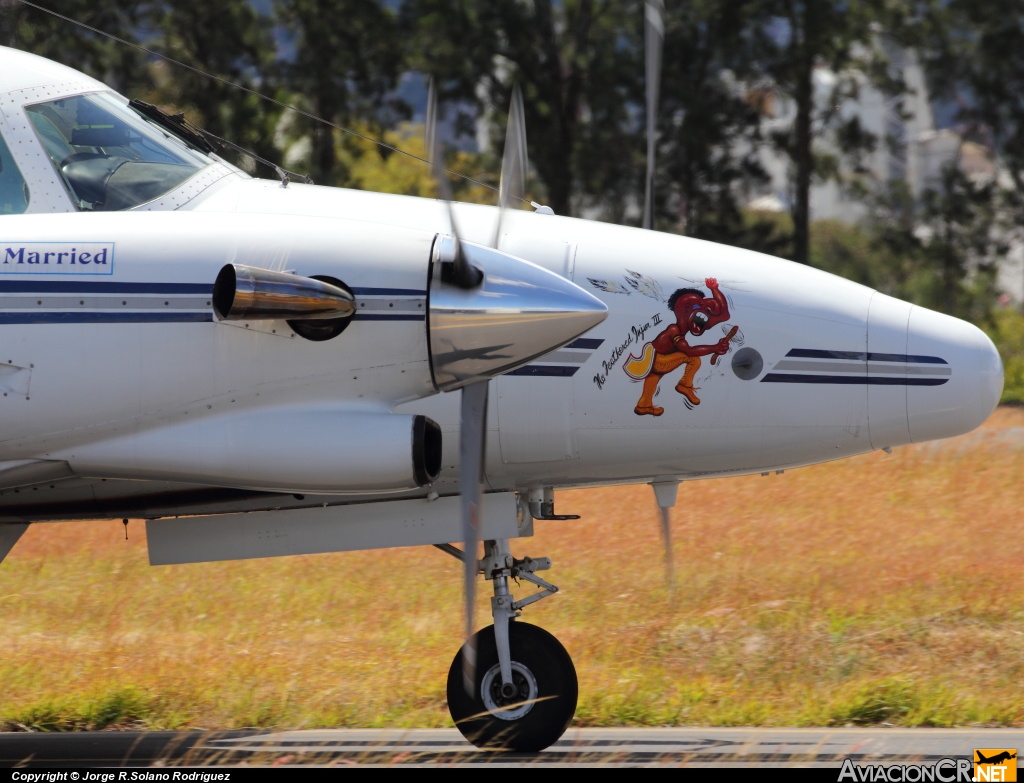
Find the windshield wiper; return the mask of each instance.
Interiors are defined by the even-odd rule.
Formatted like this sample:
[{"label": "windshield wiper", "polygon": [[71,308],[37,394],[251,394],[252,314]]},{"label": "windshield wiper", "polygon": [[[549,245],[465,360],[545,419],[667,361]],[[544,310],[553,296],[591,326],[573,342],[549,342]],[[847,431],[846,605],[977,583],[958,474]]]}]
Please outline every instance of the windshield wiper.
[{"label": "windshield wiper", "polygon": [[307,176],[288,171],[244,148],[194,125],[186,119],[184,113],[170,115],[154,105],[138,100],[130,100],[128,106],[143,116],[172,133],[187,144],[208,154],[218,154],[218,149],[212,142],[216,143],[222,150],[226,147],[245,155],[257,162],[273,169],[278,175],[285,187],[292,178],[313,185],[313,180]]},{"label": "windshield wiper", "polygon": [[156,106],[137,100],[129,100],[129,107],[153,122],[172,133],[191,146],[208,154],[215,154],[216,150],[204,136],[200,129],[188,122],[183,113],[172,115],[168,114]]}]

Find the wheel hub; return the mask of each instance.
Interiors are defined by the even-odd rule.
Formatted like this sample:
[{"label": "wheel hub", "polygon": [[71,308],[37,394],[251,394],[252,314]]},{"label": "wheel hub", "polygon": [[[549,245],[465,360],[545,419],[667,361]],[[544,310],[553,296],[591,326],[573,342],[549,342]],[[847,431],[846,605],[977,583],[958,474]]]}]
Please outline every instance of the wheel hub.
[{"label": "wheel hub", "polygon": [[512,683],[503,684],[499,664],[495,664],[484,674],[481,684],[481,696],[484,705],[493,716],[506,721],[518,720],[528,714],[534,707],[539,691],[536,679],[529,668],[514,660],[511,664],[512,670]]}]

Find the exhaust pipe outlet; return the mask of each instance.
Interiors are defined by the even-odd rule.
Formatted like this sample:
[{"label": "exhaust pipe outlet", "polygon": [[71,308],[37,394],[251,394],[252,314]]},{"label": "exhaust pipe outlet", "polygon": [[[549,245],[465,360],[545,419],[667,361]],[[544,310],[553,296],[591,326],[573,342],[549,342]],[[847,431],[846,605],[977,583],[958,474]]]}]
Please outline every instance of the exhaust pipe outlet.
[{"label": "exhaust pipe outlet", "polygon": [[414,479],[420,487],[434,482],[440,474],[442,454],[442,432],[440,426],[434,421],[422,415],[415,415],[413,423],[413,467]]},{"label": "exhaust pipe outlet", "polygon": [[355,299],[351,293],[338,286],[321,280],[237,264],[228,264],[221,269],[214,284],[212,302],[216,314],[220,320],[269,320],[274,319],[315,320],[349,318],[355,313]]}]

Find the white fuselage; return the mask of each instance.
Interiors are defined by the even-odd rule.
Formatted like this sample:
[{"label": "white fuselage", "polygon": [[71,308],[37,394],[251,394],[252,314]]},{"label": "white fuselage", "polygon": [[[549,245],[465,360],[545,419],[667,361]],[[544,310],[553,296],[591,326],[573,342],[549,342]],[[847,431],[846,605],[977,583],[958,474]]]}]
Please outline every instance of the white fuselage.
[{"label": "white fuselage", "polygon": [[[386,494],[457,493],[458,393],[437,393],[432,379],[428,327],[431,247],[437,235],[452,233],[448,207],[440,201],[253,179],[216,161],[169,193],[126,212],[78,212],[19,104],[42,100],[34,87],[4,93],[0,129],[32,195],[26,213],[0,216],[0,521],[144,513],[153,516],[360,501]],[[1000,398],[1002,363],[989,340],[976,326],[899,301],[857,284],[788,261],[685,237],[524,211],[505,214],[495,246],[572,281],[607,304],[607,319],[578,340],[490,382],[486,482],[493,491],[684,479],[777,470],[965,432],[983,422]],[[345,332],[325,342],[306,341],[282,321],[222,322],[209,306],[212,283],[226,263],[340,279],[355,292],[358,312]],[[430,487],[407,488],[385,469],[375,482],[374,454],[388,449],[359,418],[397,414],[424,414],[439,422],[445,435],[441,477]],[[459,204],[453,210],[463,239],[492,246],[499,220],[496,208]],[[697,310],[722,297],[728,316],[694,321],[669,308],[672,295],[682,288]],[[67,81],[67,93],[102,89],[96,83]],[[707,351],[725,339],[725,355]]]},{"label": "white fuselage", "polygon": [[[1001,392],[1001,363],[988,338],[973,325],[904,303],[865,287],[807,267],[752,252],[673,235],[548,215],[514,212],[504,217],[498,248],[553,270],[597,294],[609,307],[608,319],[586,335],[585,346],[534,363],[539,376],[520,372],[493,380],[491,425],[497,432],[489,445],[488,478],[494,488],[540,483],[568,484],[733,474],[784,468],[969,431],[987,417]],[[714,330],[688,340],[695,345],[717,342],[732,325],[740,327],[731,352],[715,365],[705,356],[696,375],[701,404],[687,408],[674,388],[681,370],[666,375],[657,398],[663,416],[639,416],[633,412],[643,385],[624,372],[623,364],[676,318],[664,301],[627,284],[632,272],[658,283],[665,299],[677,288],[705,288],[705,278],[717,278],[730,304],[730,319]],[[447,224],[446,208],[441,202],[364,192],[278,185],[267,181],[250,181],[198,200],[196,210],[273,208],[275,214],[341,214],[360,221],[424,229]],[[493,208],[457,204],[458,225],[471,241],[490,242],[498,216]],[[729,364],[739,345],[756,349],[764,359],[763,371],[753,380],[740,380]],[[456,402],[443,396],[403,407],[428,413],[448,427],[457,426]],[[794,349],[851,354],[846,358],[786,358]],[[765,382],[765,376],[782,361],[795,366],[786,380]],[[617,282],[623,292],[602,292],[590,280]],[[941,358],[947,365],[906,361],[906,356]],[[868,376],[892,383],[863,383]]]}]

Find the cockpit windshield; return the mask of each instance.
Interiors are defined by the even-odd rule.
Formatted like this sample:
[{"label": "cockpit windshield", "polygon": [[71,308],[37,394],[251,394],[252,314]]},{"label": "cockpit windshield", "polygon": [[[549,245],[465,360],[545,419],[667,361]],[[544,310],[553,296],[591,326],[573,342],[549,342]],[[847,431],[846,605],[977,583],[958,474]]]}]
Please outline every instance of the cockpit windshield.
[{"label": "cockpit windshield", "polygon": [[125,210],[153,200],[172,190],[213,161],[201,152],[194,150],[130,109],[118,96],[110,93],[92,93],[26,106],[27,113],[54,166],[66,184],[78,208],[82,210],[103,211]]}]

